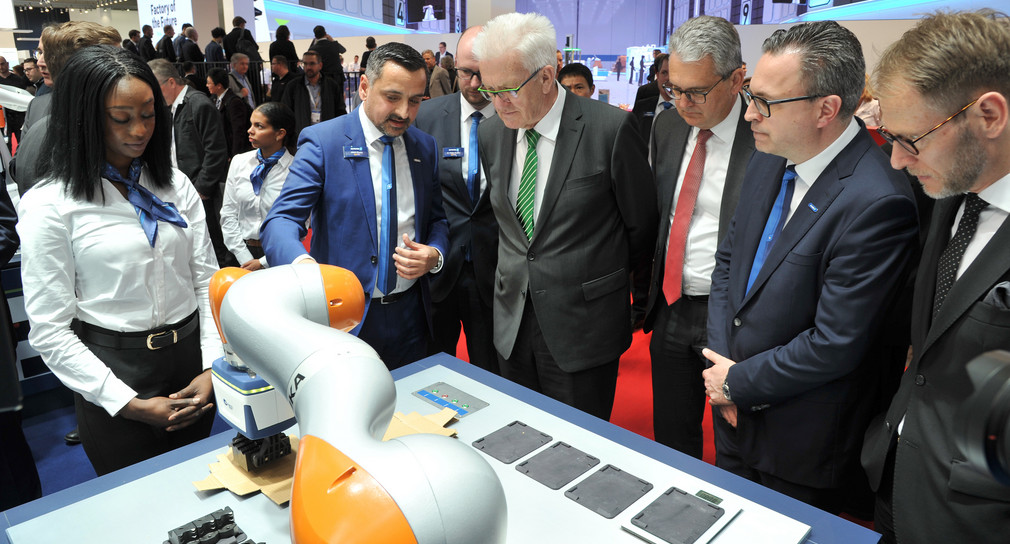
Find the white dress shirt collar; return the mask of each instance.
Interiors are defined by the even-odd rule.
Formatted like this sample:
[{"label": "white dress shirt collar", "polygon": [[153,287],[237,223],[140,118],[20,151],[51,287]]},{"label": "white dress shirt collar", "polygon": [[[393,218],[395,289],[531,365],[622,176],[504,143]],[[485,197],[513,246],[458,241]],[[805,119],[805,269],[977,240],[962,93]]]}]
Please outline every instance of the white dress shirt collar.
[{"label": "white dress shirt collar", "polygon": [[178,107],[182,104],[185,98],[186,94],[188,90],[188,85],[182,85],[182,88],[176,98],[173,102],[171,106],[171,111],[174,116]]},{"label": "white dress shirt collar", "polygon": [[[468,119],[477,109],[472,106],[463,96],[460,92],[461,114],[461,119]],[[484,120],[494,116],[496,113],[493,103],[490,102],[480,109]]]},{"label": "white dress shirt collar", "polygon": [[[561,114],[563,110],[567,92],[558,82],[555,82],[558,90],[558,94],[554,103],[548,112],[535,124],[534,129],[539,133],[542,138],[546,138],[555,143],[560,127]],[[517,141],[525,139],[526,129],[521,129],[517,131]]]},{"label": "white dress shirt collar", "polygon": [[1009,173],[984,189],[978,192],[978,196],[987,202],[992,206],[998,208],[1004,212],[1010,213],[1010,173]]},{"label": "white dress shirt collar", "polygon": [[[861,129],[855,117],[852,117],[849,124],[840,136],[819,153],[813,157],[802,163],[796,164],[796,171],[798,175],[805,183],[808,187],[817,180],[821,174],[836,157],[857,135]],[[786,164],[795,164],[790,161]]]}]

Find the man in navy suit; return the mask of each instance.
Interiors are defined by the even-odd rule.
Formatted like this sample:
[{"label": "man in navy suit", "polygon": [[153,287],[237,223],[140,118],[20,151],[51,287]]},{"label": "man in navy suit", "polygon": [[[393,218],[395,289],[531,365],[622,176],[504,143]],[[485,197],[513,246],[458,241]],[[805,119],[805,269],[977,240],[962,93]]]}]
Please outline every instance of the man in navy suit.
[{"label": "man in navy suit", "polygon": [[714,365],[703,372],[706,391],[721,417],[715,417],[716,465],[832,513],[841,512],[866,485],[858,461],[863,432],[877,405],[881,366],[903,364],[903,360],[885,360],[872,347],[883,319],[904,282],[918,238],[917,212],[909,183],[892,168],[861,122],[853,117],[864,83],[865,66],[859,42],[850,31],[831,21],[802,24],[776,32],[766,40],[750,87],[743,87],[751,100],[744,118],[750,121],[757,151],[748,165],[737,209],[728,232],[717,252],[709,303],[708,348],[702,352]]},{"label": "man in navy suit", "polygon": [[[448,245],[448,231],[437,174],[437,152],[434,138],[410,126],[423,97],[425,84],[424,61],[415,49],[400,43],[392,43],[376,48],[360,84],[361,106],[355,112],[304,129],[300,135],[297,153],[284,186],[262,226],[262,242],[270,263],[318,262],[340,266],[354,272],[366,292],[365,320],[353,331],[376,350],[391,370],[426,356],[431,330],[428,274],[439,274]],[[307,255],[300,240],[306,235],[305,223],[312,216],[312,247]]]},{"label": "man in navy suit", "polygon": [[874,527],[884,535],[883,542],[945,542],[1002,543],[1010,532],[1010,488],[973,469],[953,437],[962,424],[955,415],[974,388],[966,370],[967,363],[986,350],[1010,350],[1010,114],[1010,18],[985,10],[978,12],[941,13],[924,18],[883,53],[874,73],[874,89],[879,92],[884,125],[879,130],[892,144],[891,165],[918,177],[927,195],[937,200],[916,278],[911,319],[912,358],[888,411],[868,428],[861,458],[871,484],[879,493]]},{"label": "man in navy suit", "polygon": [[473,40],[482,27],[470,27],[462,34],[458,43],[456,61],[460,92],[422,102],[415,126],[435,137],[440,151],[439,174],[445,208],[449,224],[449,251],[445,259],[445,270],[431,279],[435,341],[434,350],[455,355],[461,327],[465,330],[469,362],[498,374],[499,366],[493,340],[493,322],[494,278],[498,255],[498,226],[490,203],[486,176],[480,166],[477,145],[477,130],[481,123],[495,116],[494,106],[477,91],[481,85],[480,66],[472,52]]}]

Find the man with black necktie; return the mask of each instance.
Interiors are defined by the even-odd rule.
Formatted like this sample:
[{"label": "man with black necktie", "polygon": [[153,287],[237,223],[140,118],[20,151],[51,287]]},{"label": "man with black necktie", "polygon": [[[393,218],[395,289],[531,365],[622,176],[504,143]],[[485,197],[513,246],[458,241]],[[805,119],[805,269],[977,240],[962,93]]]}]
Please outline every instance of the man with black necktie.
[{"label": "man with black necktie", "polygon": [[479,164],[478,143],[478,126],[495,115],[494,106],[477,91],[481,84],[480,67],[472,53],[472,42],[482,27],[467,28],[458,41],[456,59],[460,92],[426,101],[420,107],[415,126],[435,138],[440,151],[438,167],[444,205],[449,225],[449,249],[442,272],[431,279],[432,311],[435,339],[432,351],[455,355],[461,326],[465,333],[470,363],[493,372],[498,373],[498,362],[494,347],[492,317],[494,289],[494,275],[498,254],[498,229],[487,190],[487,178]]},{"label": "man with black necktie", "polygon": [[955,415],[973,389],[964,366],[985,351],[1010,348],[1010,107],[1010,19],[989,9],[976,12],[937,13],[923,19],[883,53],[872,78],[883,116],[880,133],[892,143],[891,165],[917,177],[928,196],[937,199],[916,279],[912,311],[912,359],[887,412],[869,426],[862,454],[863,465],[878,496],[875,523],[885,542],[945,542],[1002,543],[1010,532],[1010,488],[973,469],[956,445],[954,435],[963,424]]},{"label": "man with black necktie", "polygon": [[[374,50],[360,84],[361,106],[353,112],[302,130],[299,139],[299,150],[283,187],[261,228],[261,240],[269,263],[318,262],[340,266],[354,272],[366,293],[365,319],[352,332],[373,347],[390,370],[427,356],[431,332],[429,276],[441,272],[448,245],[448,230],[438,180],[435,139],[410,125],[423,98],[425,80],[424,61],[414,48],[393,41]],[[301,241],[311,216],[313,236],[308,255]]]},{"label": "man with black necktie", "polygon": [[657,74],[662,85],[669,66],[674,68],[668,84],[679,107],[655,118],[651,152],[660,200],[660,222],[652,271],[644,329],[653,332],[650,345],[652,368],[655,440],[699,459],[703,452],[702,421],[706,404],[702,372],[707,364],[700,351],[706,346],[707,307],[717,245],[725,236],[738,201],[746,167],[754,149],[754,137],[744,115],[746,107],[740,95],[743,79],[739,36],[731,23],[719,17],[701,16],[682,24],[670,38],[670,54]]},{"label": "man with black necktie", "polygon": [[831,21],[799,24],[767,38],[750,87],[743,87],[751,100],[744,118],[751,122],[756,150],[745,175],[738,206],[727,233],[717,251],[708,307],[708,349],[702,351],[713,365],[702,373],[711,405],[719,408],[714,418],[717,466],[834,514],[848,508],[866,485],[858,460],[864,429],[878,406],[881,368],[903,365],[903,357],[890,361],[875,348],[883,318],[896,300],[910,266],[918,239],[917,210],[908,180],[888,166],[886,158],[859,120],[853,117],[863,86],[864,63],[861,46],[852,32]]},{"label": "man with black necktie", "polygon": [[482,94],[492,100],[498,114],[480,125],[480,158],[487,177],[491,202],[499,227],[499,259],[495,277],[494,336],[502,376],[603,419],[608,419],[612,408],[620,356],[631,344],[630,276],[648,275],[658,222],[655,186],[637,124],[629,112],[567,92],[556,79],[556,31],[547,18],[538,14],[507,13],[490,20],[476,38],[472,49],[481,66]]}]

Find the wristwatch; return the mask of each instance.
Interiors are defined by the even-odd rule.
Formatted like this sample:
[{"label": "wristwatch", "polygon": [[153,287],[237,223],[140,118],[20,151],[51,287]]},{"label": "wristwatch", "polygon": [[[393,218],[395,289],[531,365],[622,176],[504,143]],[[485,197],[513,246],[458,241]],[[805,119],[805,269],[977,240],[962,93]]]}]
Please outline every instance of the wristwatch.
[{"label": "wristwatch", "polygon": [[726,400],[731,401],[730,389],[729,386],[728,382],[724,381],[723,385],[722,386],[722,390],[723,394],[726,399]]},{"label": "wristwatch", "polygon": [[443,267],[444,259],[442,253],[436,249],[436,251],[438,254],[438,260],[436,266],[428,272],[432,274],[436,274],[440,272]]}]

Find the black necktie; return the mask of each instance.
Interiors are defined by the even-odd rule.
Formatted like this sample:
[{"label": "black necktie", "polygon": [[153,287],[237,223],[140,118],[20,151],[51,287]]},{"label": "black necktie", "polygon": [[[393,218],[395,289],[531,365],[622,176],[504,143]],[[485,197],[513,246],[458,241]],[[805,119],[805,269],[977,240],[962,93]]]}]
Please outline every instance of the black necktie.
[{"label": "black necktie", "polygon": [[964,210],[956,231],[941,256],[938,265],[936,290],[935,295],[933,313],[934,319],[956,279],[957,272],[966,248],[976,232],[980,213],[989,204],[974,193],[967,193],[964,203]]}]

